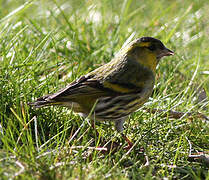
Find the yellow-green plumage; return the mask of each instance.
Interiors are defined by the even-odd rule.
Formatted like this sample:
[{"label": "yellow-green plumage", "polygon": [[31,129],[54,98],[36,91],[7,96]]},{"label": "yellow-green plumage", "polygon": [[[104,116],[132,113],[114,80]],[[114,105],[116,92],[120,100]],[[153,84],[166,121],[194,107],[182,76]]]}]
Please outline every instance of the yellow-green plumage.
[{"label": "yellow-green plumage", "polygon": [[149,37],[144,37],[135,40],[120,51],[119,55],[108,63],[83,76],[70,84],[65,88],[54,94],[45,96],[38,99],[32,105],[39,107],[50,105],[60,105],[72,108],[75,112],[82,113],[87,117],[95,104],[93,112],[94,117],[99,120],[107,120],[114,121],[119,132],[123,130],[122,126],[125,119],[129,114],[135,111],[147,101],[153,90],[155,79],[155,75],[156,67],[161,57],[166,56],[173,55],[173,52],[166,48],[159,40]]}]

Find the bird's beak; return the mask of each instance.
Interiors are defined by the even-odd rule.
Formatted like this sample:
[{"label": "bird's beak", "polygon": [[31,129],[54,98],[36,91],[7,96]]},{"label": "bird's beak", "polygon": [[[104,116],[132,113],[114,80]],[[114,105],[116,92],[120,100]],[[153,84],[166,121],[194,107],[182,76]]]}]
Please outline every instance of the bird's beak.
[{"label": "bird's beak", "polygon": [[157,57],[157,59],[160,59],[165,56],[169,56],[174,55],[174,52],[167,48],[163,48],[165,49],[161,50]]},{"label": "bird's beak", "polygon": [[174,52],[167,48],[166,47],[163,53],[164,53],[164,56],[169,56],[174,55]]}]

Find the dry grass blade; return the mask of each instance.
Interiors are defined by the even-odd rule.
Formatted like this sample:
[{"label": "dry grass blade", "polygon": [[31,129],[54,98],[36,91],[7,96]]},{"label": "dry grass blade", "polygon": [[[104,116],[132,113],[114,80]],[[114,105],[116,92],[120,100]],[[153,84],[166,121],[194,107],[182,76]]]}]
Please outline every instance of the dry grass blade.
[{"label": "dry grass blade", "polygon": [[144,108],[142,109],[146,111],[154,114],[155,113],[165,113],[160,116],[166,117],[168,116],[172,118],[179,119],[185,116],[192,118],[193,116],[209,121],[209,117],[208,117],[205,115],[201,113],[197,112],[182,112],[169,110],[169,111],[161,109],[154,109]]},{"label": "dry grass blade", "polygon": [[208,167],[209,167],[209,153],[208,155],[209,151],[207,154],[203,152],[197,152],[199,153],[189,155],[189,160],[192,161],[199,161],[203,163]]}]

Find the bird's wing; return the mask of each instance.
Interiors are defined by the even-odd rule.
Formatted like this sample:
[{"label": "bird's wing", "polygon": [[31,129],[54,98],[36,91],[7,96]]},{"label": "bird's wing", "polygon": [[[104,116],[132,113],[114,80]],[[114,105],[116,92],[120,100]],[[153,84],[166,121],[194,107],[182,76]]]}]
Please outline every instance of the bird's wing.
[{"label": "bird's wing", "polygon": [[48,96],[47,99],[50,100],[55,100],[66,99],[74,101],[74,100],[79,99],[82,95],[82,98],[89,97],[96,98],[101,97],[112,96],[116,96],[120,94],[119,92],[112,90],[108,87],[105,87],[103,83],[98,80],[95,79],[90,76],[82,76],[82,77],[69,84],[66,88],[62,89],[56,93]]},{"label": "bird's wing", "polygon": [[85,75],[87,76],[83,76],[76,80],[71,83],[66,87],[53,94],[46,95],[42,97],[40,97],[34,102],[28,104],[37,107],[39,107],[51,105],[60,105],[64,103],[62,102],[75,102],[80,103],[84,101],[89,101],[92,103],[94,103],[96,99],[100,97],[104,97],[116,95],[116,93],[107,88],[104,88],[101,82],[92,78],[91,76]]},{"label": "bird's wing", "polygon": [[34,102],[28,104],[35,106],[36,107],[40,107],[48,105],[59,105],[64,103],[62,102],[76,102],[80,104],[84,104],[88,103],[86,101],[91,104],[94,104],[97,99],[107,97],[115,97],[134,93],[138,93],[142,89],[130,82],[126,82],[126,83],[119,82],[119,80],[117,77],[114,81],[114,78],[109,78],[112,80],[105,79],[101,76],[99,76],[99,79],[96,75],[94,75],[98,73],[90,74],[86,74],[88,75],[83,76],[69,84],[68,86],[53,94],[50,94],[39,98]]}]

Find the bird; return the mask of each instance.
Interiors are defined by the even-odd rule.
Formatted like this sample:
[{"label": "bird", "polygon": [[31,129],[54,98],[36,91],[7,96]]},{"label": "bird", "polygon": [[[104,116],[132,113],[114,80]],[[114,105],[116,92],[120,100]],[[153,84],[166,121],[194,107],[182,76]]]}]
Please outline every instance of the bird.
[{"label": "bird", "polygon": [[130,114],[138,110],[148,99],[152,94],[155,82],[156,68],[162,57],[174,55],[174,52],[167,48],[165,46],[160,40],[152,37],[142,37],[134,40],[129,43],[119,51],[119,52],[111,61],[84,75],[83,75],[69,84],[64,88],[55,93],[49,94],[39,98],[35,101],[28,104],[37,108],[47,106],[55,105],[67,107],[80,114],[85,117],[88,117],[91,111],[90,118],[95,119],[98,121],[110,121],[115,123],[115,127],[116,129],[128,143],[130,149],[133,144],[123,133],[123,124]]}]

